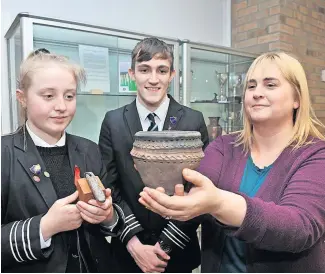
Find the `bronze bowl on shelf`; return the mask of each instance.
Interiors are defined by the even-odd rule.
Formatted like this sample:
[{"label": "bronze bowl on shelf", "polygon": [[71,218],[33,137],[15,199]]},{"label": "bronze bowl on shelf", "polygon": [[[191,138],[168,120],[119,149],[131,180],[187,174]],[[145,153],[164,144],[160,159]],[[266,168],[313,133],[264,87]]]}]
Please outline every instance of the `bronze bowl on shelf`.
[{"label": "bronze bowl on shelf", "polygon": [[174,195],[174,188],[176,184],[183,184],[185,181],[182,175],[182,170],[185,168],[196,169],[204,155],[202,148],[203,144],[201,140],[201,136],[200,132],[194,131],[140,131],[135,134],[135,139],[131,153],[136,167],[143,181],[144,185],[152,188],[163,187],[168,195]]}]

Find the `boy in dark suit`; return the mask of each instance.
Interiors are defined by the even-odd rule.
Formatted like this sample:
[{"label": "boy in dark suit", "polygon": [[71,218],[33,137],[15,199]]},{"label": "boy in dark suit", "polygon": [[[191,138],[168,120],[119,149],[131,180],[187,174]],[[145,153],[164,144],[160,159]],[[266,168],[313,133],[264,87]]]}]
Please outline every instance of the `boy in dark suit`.
[{"label": "boy in dark suit", "polygon": [[171,130],[200,131],[205,148],[208,143],[208,134],[202,113],[181,105],[174,100],[171,96],[167,94],[168,87],[175,74],[173,63],[173,51],[166,43],[156,38],[145,38],[137,44],[132,53],[132,64],[128,74],[137,83],[137,98],[130,104],[115,110],[107,112],[102,124],[99,141],[100,150],[109,175],[116,180],[116,188],[120,191],[122,199],[119,204],[122,208],[125,215],[126,226],[119,238],[112,239],[112,245],[114,252],[121,262],[119,272],[190,272],[200,264],[200,250],[196,232],[198,225],[196,221],[180,222],[165,219],[149,211],[138,202],[139,194],[145,186],[134,166],[133,160],[130,154],[133,145],[135,133],[139,131]]}]

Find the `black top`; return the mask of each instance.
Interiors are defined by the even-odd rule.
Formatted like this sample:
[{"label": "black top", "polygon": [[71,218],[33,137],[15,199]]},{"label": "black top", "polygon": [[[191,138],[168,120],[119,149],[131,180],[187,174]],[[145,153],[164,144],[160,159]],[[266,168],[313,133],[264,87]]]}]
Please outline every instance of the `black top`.
[{"label": "black top", "polygon": [[[37,150],[38,150],[42,158],[47,170],[46,170],[50,175],[55,191],[59,199],[66,197],[74,193],[76,189],[68,155],[67,146],[55,147],[41,147],[37,146]],[[73,230],[65,232],[69,240],[68,246],[69,252],[68,258],[68,262],[66,270],[67,273],[76,273],[81,272],[80,266],[80,262],[79,253],[77,247],[77,230]]]},{"label": "black top", "polygon": [[46,170],[50,175],[53,185],[59,199],[66,197],[70,195],[77,190],[74,184],[74,180],[69,160],[67,146],[57,147],[42,147],[36,146],[43,160],[47,170]]}]

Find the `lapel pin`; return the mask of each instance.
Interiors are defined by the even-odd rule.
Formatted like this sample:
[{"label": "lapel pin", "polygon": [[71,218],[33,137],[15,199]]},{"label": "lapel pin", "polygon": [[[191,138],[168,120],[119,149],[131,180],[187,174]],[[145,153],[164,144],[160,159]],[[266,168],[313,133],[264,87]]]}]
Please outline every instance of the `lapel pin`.
[{"label": "lapel pin", "polygon": [[39,177],[35,175],[34,177],[33,175],[33,180],[36,182],[40,182],[40,178]]},{"label": "lapel pin", "polygon": [[45,177],[50,177],[50,175],[46,170],[44,173]]},{"label": "lapel pin", "polygon": [[177,121],[177,117],[172,116],[169,118],[170,124],[168,130],[171,130],[176,125]]},{"label": "lapel pin", "polygon": [[41,173],[41,166],[39,164],[35,164],[37,165],[32,165],[34,166],[30,167],[30,170],[33,174],[38,175]]}]

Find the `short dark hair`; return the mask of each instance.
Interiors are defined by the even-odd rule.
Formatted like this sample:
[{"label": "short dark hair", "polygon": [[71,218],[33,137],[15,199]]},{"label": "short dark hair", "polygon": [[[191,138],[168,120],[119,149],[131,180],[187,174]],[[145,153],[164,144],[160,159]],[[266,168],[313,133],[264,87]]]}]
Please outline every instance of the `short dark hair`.
[{"label": "short dark hair", "polygon": [[170,61],[171,65],[171,71],[175,70],[174,69],[174,57],[172,48],[165,43],[165,42],[154,37],[149,37],[151,38],[145,38],[139,42],[137,44],[133,50],[132,53],[132,62],[131,67],[134,71],[135,67],[135,63],[138,62],[142,62],[149,61],[153,58],[163,59],[167,59]]}]

